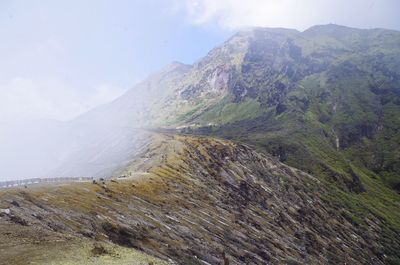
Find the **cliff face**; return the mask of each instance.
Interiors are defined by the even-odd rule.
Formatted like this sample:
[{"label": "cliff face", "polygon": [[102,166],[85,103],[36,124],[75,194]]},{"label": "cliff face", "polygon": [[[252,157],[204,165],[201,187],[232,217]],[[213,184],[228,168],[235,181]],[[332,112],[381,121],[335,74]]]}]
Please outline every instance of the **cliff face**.
[{"label": "cliff face", "polygon": [[[2,260],[4,264],[25,251],[15,244],[24,241],[29,248],[35,244],[31,254],[40,261],[43,246],[47,245],[46,251],[61,251],[55,246],[48,246],[54,238],[72,250],[63,255],[69,260],[77,249],[71,246],[89,245],[96,241],[111,241],[117,246],[124,246],[145,252],[153,256],[183,264],[218,264],[228,260],[230,264],[301,264],[341,263],[360,264],[382,264],[385,260],[382,250],[380,220],[371,215],[363,221],[369,224],[369,228],[355,224],[347,209],[328,199],[333,193],[323,183],[311,176],[281,163],[274,158],[257,152],[247,146],[218,139],[152,134],[143,153],[119,174],[125,177],[98,183],[73,183],[55,186],[22,188],[0,192],[1,206],[11,211],[0,216],[0,225],[7,228],[8,234],[1,233]],[[36,243],[34,237],[40,237]]]}]

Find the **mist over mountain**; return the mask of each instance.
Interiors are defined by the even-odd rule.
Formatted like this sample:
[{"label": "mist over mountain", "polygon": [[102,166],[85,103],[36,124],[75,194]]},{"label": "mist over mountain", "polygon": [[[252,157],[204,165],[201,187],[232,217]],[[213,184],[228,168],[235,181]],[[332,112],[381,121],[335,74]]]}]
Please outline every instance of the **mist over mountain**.
[{"label": "mist over mountain", "polygon": [[399,146],[398,135],[400,124],[396,115],[399,111],[400,67],[399,32],[381,29],[363,30],[330,24],[323,26],[316,26],[302,32],[285,29],[254,28],[238,33],[191,66],[175,62],[150,76],[116,100],[93,110],[70,122],[69,126],[75,132],[82,125],[88,137],[103,133],[103,127],[123,131],[127,128],[184,128],[198,132],[242,140],[279,157],[283,161],[309,172],[320,174],[351,189],[362,190],[361,183],[353,176],[351,166],[368,170],[371,176],[376,174],[388,185],[396,189],[400,184]]},{"label": "mist over mountain", "polygon": [[175,91],[163,104],[163,112],[157,116],[158,109],[153,110],[158,118],[155,122],[165,126],[186,127],[186,132],[209,134],[241,140],[279,156],[281,160],[309,172],[322,175],[345,186],[349,189],[362,190],[362,186],[350,167],[362,168],[375,178],[377,173],[384,183],[395,189],[399,187],[399,150],[398,132],[400,125],[396,115],[399,111],[400,73],[399,32],[381,29],[361,30],[332,24],[323,26],[316,26],[302,32],[294,30],[258,28],[238,33],[226,42],[213,50],[204,58],[194,64],[190,72],[184,74],[182,81],[176,86]]},{"label": "mist over mountain", "polygon": [[[69,121],[63,122],[49,120],[4,122],[0,124],[0,141],[2,148],[0,152],[0,157],[5,158],[0,160],[0,180],[5,180],[44,177],[76,177],[81,176],[108,177],[136,152],[142,141],[144,132],[137,129],[154,124],[150,109],[165,101],[181,78],[191,67],[180,63],[174,62],[162,69],[134,87],[122,96],[110,103],[102,105]],[[24,167],[19,166],[24,161]]]},{"label": "mist over mountain", "polygon": [[[153,74],[110,103],[100,106],[68,122],[45,121],[29,124],[8,123],[1,125],[0,175],[2,179],[79,176],[105,178],[102,182],[67,184],[1,194],[4,208],[10,209],[15,215],[3,214],[8,223],[0,224],[17,234],[16,225],[21,225],[34,235],[38,232],[31,227],[43,229],[49,242],[60,236],[65,239],[69,236],[78,242],[67,246],[85,246],[98,241],[113,245],[117,251],[122,251],[119,247],[129,247],[170,263],[189,264],[398,264],[400,260],[400,91],[400,32],[386,29],[358,29],[331,24],[312,27],[304,31],[280,28],[251,28],[238,32],[192,65],[174,62]],[[37,250],[39,261],[45,252]],[[20,251],[10,244],[9,251]]]}]

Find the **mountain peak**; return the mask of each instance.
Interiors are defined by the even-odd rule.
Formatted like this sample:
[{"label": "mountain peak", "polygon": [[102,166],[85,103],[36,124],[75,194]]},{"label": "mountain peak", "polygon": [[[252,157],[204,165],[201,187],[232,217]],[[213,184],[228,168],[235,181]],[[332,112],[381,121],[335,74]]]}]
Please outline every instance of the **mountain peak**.
[{"label": "mountain peak", "polygon": [[183,63],[179,61],[173,60],[175,61],[173,61],[166,65],[172,67],[188,66],[188,64]]},{"label": "mountain peak", "polygon": [[182,68],[184,69],[192,67],[190,66],[192,65],[187,64],[177,61],[173,61],[163,67],[161,71],[172,71]]}]

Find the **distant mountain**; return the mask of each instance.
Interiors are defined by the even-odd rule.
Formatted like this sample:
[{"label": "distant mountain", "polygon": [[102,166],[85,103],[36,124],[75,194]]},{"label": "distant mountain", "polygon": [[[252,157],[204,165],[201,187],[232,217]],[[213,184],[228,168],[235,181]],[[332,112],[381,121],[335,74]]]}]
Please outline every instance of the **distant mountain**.
[{"label": "distant mountain", "polygon": [[105,124],[95,120],[86,123],[76,120],[68,122],[60,122],[48,120],[41,121],[21,122],[9,122],[0,124],[0,181],[33,178],[66,177],[110,177],[141,151],[142,145],[146,143],[146,134],[140,130],[125,126],[119,126],[109,123]]}]

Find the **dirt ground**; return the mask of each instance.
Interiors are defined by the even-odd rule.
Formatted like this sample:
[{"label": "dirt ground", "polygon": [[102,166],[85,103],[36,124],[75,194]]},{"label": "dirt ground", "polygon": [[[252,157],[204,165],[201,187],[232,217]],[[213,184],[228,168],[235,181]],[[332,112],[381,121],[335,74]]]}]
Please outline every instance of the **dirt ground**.
[{"label": "dirt ground", "polygon": [[158,265],[171,264],[171,263],[155,258],[138,251],[131,248],[127,248],[104,242],[101,243],[89,240],[76,238],[54,233],[50,233],[44,230],[34,229],[24,226],[17,226],[4,222],[0,222],[0,265],[26,265],[30,264],[47,265],[75,265],[90,264],[113,265],[146,265],[151,264]]}]

